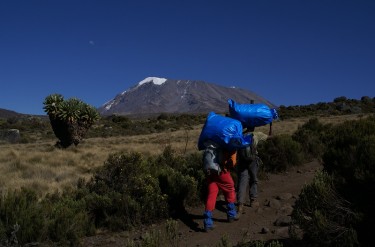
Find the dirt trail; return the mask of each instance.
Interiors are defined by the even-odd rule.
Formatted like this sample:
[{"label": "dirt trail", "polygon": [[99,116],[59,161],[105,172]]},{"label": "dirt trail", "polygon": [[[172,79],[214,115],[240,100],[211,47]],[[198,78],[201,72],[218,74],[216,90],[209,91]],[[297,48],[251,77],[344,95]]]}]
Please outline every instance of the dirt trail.
[{"label": "dirt trail", "polygon": [[[259,193],[258,198],[260,203],[259,207],[245,207],[245,214],[240,214],[240,220],[232,223],[225,222],[226,217],[225,210],[220,210],[220,201],[214,213],[215,223],[215,229],[207,233],[203,232],[196,232],[185,224],[181,224],[182,239],[181,246],[217,246],[223,236],[226,235],[228,240],[234,245],[240,242],[252,240],[260,240],[281,239],[288,238],[287,227],[279,226],[274,226],[275,221],[286,216],[290,215],[294,203],[304,185],[311,182],[317,170],[321,169],[319,162],[312,162],[283,174],[270,174],[269,179],[260,181],[259,184]],[[198,224],[198,228],[203,228],[202,214],[204,209],[203,204],[201,208],[191,210],[190,213],[194,221]],[[268,229],[268,233],[261,232],[263,228]]]},{"label": "dirt trail", "polygon": [[[288,227],[282,224],[277,227],[274,223],[278,220],[288,220],[295,201],[304,185],[311,182],[316,172],[322,168],[319,162],[315,161],[281,174],[270,174],[269,179],[259,181],[259,192],[258,199],[260,203],[259,207],[245,207],[244,214],[241,214],[239,220],[232,223],[226,222],[226,214],[223,206],[224,202],[219,199],[215,210],[213,214],[214,218],[215,229],[209,232],[203,232],[203,220],[202,216],[204,209],[204,205],[197,208],[188,209],[186,217],[179,219],[179,235],[178,246],[194,247],[199,246],[217,246],[224,239],[234,245],[252,240],[261,240],[265,241],[273,239],[288,239]],[[87,247],[102,246],[126,246],[127,240],[141,239],[141,236],[131,235],[127,233],[118,233],[116,234],[103,234],[88,238],[83,241],[83,246]]]}]

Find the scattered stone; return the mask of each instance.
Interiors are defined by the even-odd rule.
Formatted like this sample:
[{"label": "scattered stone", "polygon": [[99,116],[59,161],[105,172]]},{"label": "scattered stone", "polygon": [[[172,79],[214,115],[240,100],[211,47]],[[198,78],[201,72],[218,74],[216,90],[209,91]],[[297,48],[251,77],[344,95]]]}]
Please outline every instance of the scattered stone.
[{"label": "scattered stone", "polygon": [[292,220],[291,216],[282,216],[278,218],[274,223],[275,226],[289,226],[291,224]]},{"label": "scattered stone", "polygon": [[294,196],[290,193],[283,193],[279,195],[276,197],[276,199],[281,200],[288,200],[292,198]]},{"label": "scattered stone", "polygon": [[281,204],[279,200],[275,199],[271,199],[270,201],[269,199],[269,202],[267,206],[271,207],[272,208],[277,209],[281,207]]},{"label": "scattered stone", "polygon": [[269,233],[270,232],[269,228],[265,227],[264,227],[261,229],[261,233],[264,234]]},{"label": "scattered stone", "polygon": [[293,207],[289,204],[286,204],[280,208],[279,212],[285,215],[291,215],[293,211]]}]

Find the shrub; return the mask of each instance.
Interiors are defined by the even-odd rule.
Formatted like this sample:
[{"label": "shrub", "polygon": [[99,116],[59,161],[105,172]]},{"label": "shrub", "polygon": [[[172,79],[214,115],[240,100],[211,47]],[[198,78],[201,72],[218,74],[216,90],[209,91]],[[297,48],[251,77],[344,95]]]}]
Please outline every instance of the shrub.
[{"label": "shrub", "polygon": [[94,231],[94,226],[86,209],[86,201],[74,198],[74,194],[70,195],[68,194],[60,196],[57,192],[56,194],[46,196],[42,203],[46,215],[47,223],[47,232],[48,240],[54,242],[64,245],[78,246],[80,238],[93,233]]},{"label": "shrub", "polygon": [[168,195],[168,202],[171,214],[175,217],[174,213],[180,213],[184,211],[186,204],[191,205],[196,204],[198,196],[198,188],[197,190],[198,184],[194,178],[187,175],[185,175],[180,172],[176,171],[169,167],[164,168],[160,169],[158,176],[160,186],[162,193]]},{"label": "shrub", "polygon": [[303,190],[297,202],[293,216],[305,232],[305,236],[312,242],[318,245],[333,246],[370,246],[372,243],[373,234],[370,226],[375,216],[373,209],[375,205],[373,201],[373,192],[375,188],[375,117],[371,117],[354,121],[349,121],[331,128],[322,137],[326,146],[326,150],[323,156],[324,174],[319,174],[315,179],[313,184]]},{"label": "shrub", "polygon": [[322,137],[329,126],[325,126],[319,122],[318,118],[313,118],[297,129],[298,130],[292,135],[292,139],[300,143],[304,156],[307,160],[305,161],[310,161],[315,158],[320,158],[323,153],[325,147],[321,137]]},{"label": "shrub", "polygon": [[351,182],[360,181],[365,182],[374,181],[375,167],[374,168],[375,160],[375,118],[370,118],[347,122],[332,129],[327,138],[328,146],[327,150],[323,156],[324,166],[329,173],[337,176],[341,179],[343,179],[347,182]]},{"label": "shrub", "polygon": [[23,188],[23,189],[10,192],[1,196],[0,199],[0,240],[3,242],[7,242],[11,238],[18,243],[22,245],[27,243],[40,241],[44,228],[45,230],[46,223],[43,216],[44,215],[43,208],[39,202],[36,193],[28,189]]},{"label": "shrub", "polygon": [[197,183],[197,190],[199,194],[196,196],[198,196],[195,201],[187,205],[192,206],[197,205],[197,204],[205,201],[206,197],[207,190],[207,186],[206,182],[205,175],[202,168],[203,166],[202,152],[196,152],[191,154],[186,157],[186,163],[188,164],[184,170],[183,169],[182,173],[188,175],[193,178]]},{"label": "shrub", "polygon": [[170,200],[172,212],[177,209],[182,209],[186,206],[194,206],[201,202],[200,198],[204,192],[202,190],[204,186],[205,176],[202,169],[202,157],[200,152],[193,153],[188,155],[177,155],[175,151],[169,146],[167,146],[161,155],[157,156],[153,162],[154,172],[155,176],[159,178],[159,182],[163,193],[167,194]]},{"label": "shrub", "polygon": [[325,169],[334,179],[335,185],[345,199],[351,202],[352,208],[359,212],[363,215],[356,227],[360,243],[370,243],[372,239],[372,232],[368,227],[375,217],[373,210],[375,204],[373,201],[373,192],[375,188],[375,117],[368,118],[349,122],[336,126],[328,136],[329,144],[327,149],[323,156],[323,164]]},{"label": "shrub", "polygon": [[278,135],[280,136],[275,136],[267,142],[260,143],[258,148],[259,154],[262,160],[264,165],[264,169],[268,172],[278,172],[285,171],[291,167],[296,166],[302,164],[303,159],[303,155],[301,145],[297,142],[292,139],[290,135]]},{"label": "shrub", "polygon": [[356,232],[352,227],[352,224],[356,221],[358,217],[350,208],[350,203],[348,202],[339,195],[334,187],[332,178],[326,173],[320,172],[315,177],[313,181],[310,185],[306,185],[302,190],[296,203],[292,215],[293,221],[304,230],[304,239],[314,246],[358,246],[358,242]]},{"label": "shrub", "polygon": [[140,153],[118,153],[109,156],[103,167],[99,168],[91,180],[86,184],[90,194],[86,198],[90,212],[95,216],[97,225],[109,227],[117,229],[128,229],[142,223],[152,223],[167,216],[167,198],[161,192],[157,178],[153,177],[150,172],[149,166],[144,161]]},{"label": "shrub", "polygon": [[32,243],[39,242],[52,242],[64,245],[71,245],[76,246],[80,237],[93,232],[93,225],[90,221],[86,209],[85,202],[81,200],[77,200],[68,195],[60,196],[58,194],[48,195],[44,199],[38,198],[37,194],[31,190],[23,188],[23,189],[7,193],[0,198],[0,246],[5,243],[5,246],[14,246],[14,244],[19,244],[22,246]]}]

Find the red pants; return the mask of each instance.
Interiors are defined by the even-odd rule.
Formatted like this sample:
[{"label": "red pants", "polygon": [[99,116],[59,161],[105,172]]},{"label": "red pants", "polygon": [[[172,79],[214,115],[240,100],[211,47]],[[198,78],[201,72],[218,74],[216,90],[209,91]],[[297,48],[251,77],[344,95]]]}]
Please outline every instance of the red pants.
[{"label": "red pants", "polygon": [[231,172],[223,172],[219,175],[215,174],[211,174],[207,176],[208,188],[208,193],[205,208],[206,211],[213,211],[215,208],[215,206],[219,189],[221,189],[227,203],[234,203],[236,199],[235,189],[234,186],[234,182],[230,173]]}]

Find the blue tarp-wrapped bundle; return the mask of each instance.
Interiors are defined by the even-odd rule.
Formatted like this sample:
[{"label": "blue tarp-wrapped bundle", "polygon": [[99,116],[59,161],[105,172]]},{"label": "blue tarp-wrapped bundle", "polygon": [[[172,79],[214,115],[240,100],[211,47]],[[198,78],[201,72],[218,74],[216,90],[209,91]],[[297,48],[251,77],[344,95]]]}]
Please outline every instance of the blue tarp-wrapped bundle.
[{"label": "blue tarp-wrapped bundle", "polygon": [[267,105],[263,104],[237,104],[234,100],[230,99],[228,101],[229,107],[229,111],[230,117],[239,120],[243,125],[243,127],[252,128],[266,125],[270,123],[274,120],[278,118],[278,115],[276,109],[270,109]]},{"label": "blue tarp-wrapped bundle", "polygon": [[251,144],[251,140],[248,136],[246,140],[242,134],[243,130],[241,122],[235,119],[219,115],[213,112],[210,112],[207,117],[206,121],[202,129],[198,142],[198,149],[203,150],[206,148],[205,145],[206,142],[212,141],[220,146],[231,150],[239,148],[242,148]]}]

